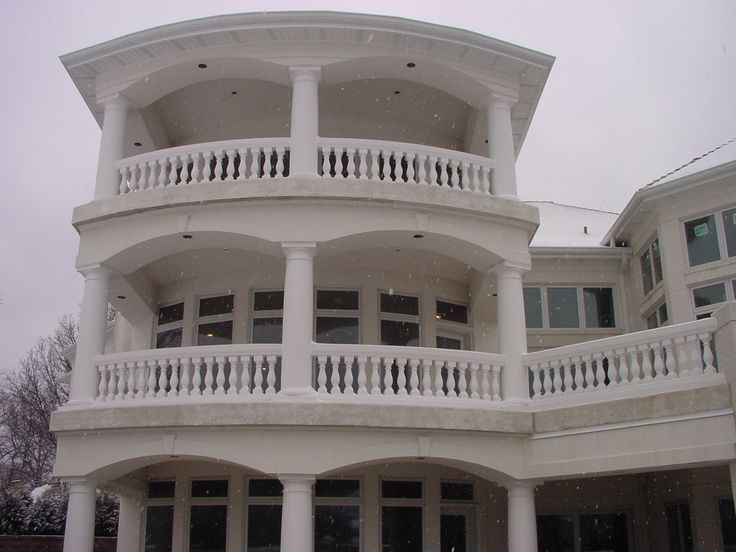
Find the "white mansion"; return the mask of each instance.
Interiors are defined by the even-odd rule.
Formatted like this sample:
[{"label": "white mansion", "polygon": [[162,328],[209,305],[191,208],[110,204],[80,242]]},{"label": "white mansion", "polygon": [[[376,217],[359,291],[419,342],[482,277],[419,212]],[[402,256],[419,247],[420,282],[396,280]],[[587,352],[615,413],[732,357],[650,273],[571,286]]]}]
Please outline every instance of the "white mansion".
[{"label": "white mansion", "polygon": [[[153,28],[61,57],[102,131],[94,200],[74,210],[73,222],[81,237],[76,267],[86,277],[70,403],[54,413],[52,427],[59,440],[55,472],[70,488],[65,552],[92,552],[96,488],[120,494],[119,551],[338,552],[675,552],[736,550],[736,527],[730,469],[736,474],[736,434],[732,393],[736,356],[736,143],[725,146],[636,193],[621,215],[517,198],[515,163],[553,63],[552,57],[470,32],[397,18],[325,12],[226,15]],[[114,324],[106,324],[108,301],[119,312]]]}]

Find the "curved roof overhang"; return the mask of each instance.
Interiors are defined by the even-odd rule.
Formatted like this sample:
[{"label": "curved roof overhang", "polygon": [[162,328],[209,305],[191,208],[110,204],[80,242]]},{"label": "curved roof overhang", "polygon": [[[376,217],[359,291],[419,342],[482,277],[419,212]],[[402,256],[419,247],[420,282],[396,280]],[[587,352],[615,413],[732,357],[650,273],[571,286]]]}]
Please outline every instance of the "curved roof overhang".
[{"label": "curved roof overhang", "polygon": [[[483,90],[504,94],[517,100],[511,113],[517,154],[524,139],[554,60],[551,56],[468,31],[395,17],[315,11],[311,12],[280,12],[224,15],[171,24],[135,33],[62,56],[61,60],[98,122],[103,121],[98,99],[112,93],[123,92],[142,108],[169,91],[166,85],[145,90],[136,83],[162,72],[178,86],[208,79],[203,73],[174,77],[173,67],[197,59],[243,68],[257,68],[259,78],[288,84],[288,66],[306,63],[322,66],[326,85],[364,77],[365,71],[376,77],[397,78],[403,68],[405,77],[446,91],[477,107],[485,101]],[[388,57],[403,61],[395,67],[379,61]],[[418,63],[416,73],[405,71],[408,60]]]}]

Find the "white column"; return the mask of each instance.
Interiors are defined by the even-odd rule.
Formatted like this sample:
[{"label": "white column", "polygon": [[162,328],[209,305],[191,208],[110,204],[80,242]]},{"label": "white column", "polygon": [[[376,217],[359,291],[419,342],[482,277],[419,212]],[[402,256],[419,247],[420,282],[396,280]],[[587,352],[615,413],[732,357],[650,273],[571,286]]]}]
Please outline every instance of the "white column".
[{"label": "white column", "polygon": [[123,158],[127,115],[130,107],[129,101],[121,95],[115,95],[104,99],[99,102],[104,108],[104,116],[99,154],[95,193],[94,199],[101,199],[116,196],[119,192],[120,176],[113,164]]},{"label": "white column", "polygon": [[93,552],[94,544],[96,485],[86,480],[66,480],[69,492],[63,550],[65,552]]},{"label": "white column", "polygon": [[312,552],[314,547],[312,504],[312,488],[315,480],[313,476],[295,475],[280,475],[279,478],[283,486],[283,503],[282,510],[281,543],[280,548],[281,552]]},{"label": "white column", "polygon": [[289,242],[281,244],[286,260],[284,291],[283,326],[281,373],[281,392],[288,395],[296,395],[313,394],[312,381],[312,364],[311,353],[313,318],[313,265],[316,252],[316,244],[312,242]]},{"label": "white column", "polygon": [[308,176],[313,177],[317,175],[317,164],[318,112],[318,91],[321,78],[321,68],[317,66],[296,66],[290,68],[293,89],[292,94],[291,125],[290,176]]},{"label": "white column", "polygon": [[494,195],[517,199],[517,193],[515,166],[515,157],[511,119],[511,110],[514,100],[510,98],[494,94],[489,99],[487,105],[489,157],[495,161],[492,177],[493,187],[492,191]]},{"label": "white column", "polygon": [[107,269],[100,264],[84,266],[78,269],[85,277],[83,297],[79,325],[79,336],[76,348],[76,357],[71,375],[70,396],[69,405],[93,401],[98,392],[98,375],[93,364],[93,357],[104,352],[105,336],[107,321],[109,285],[110,274]]},{"label": "white column", "polygon": [[125,493],[123,494],[118,494],[119,506],[119,515],[117,539],[117,552],[137,552],[140,550],[143,512],[143,497],[142,493]]},{"label": "white column", "polygon": [[505,483],[508,493],[508,552],[537,552],[537,536],[534,491],[536,486],[534,482],[520,481]]},{"label": "white column", "polygon": [[522,364],[521,355],[526,352],[527,343],[526,338],[526,327],[523,295],[522,276],[528,267],[511,262],[505,261],[492,268],[496,275],[497,307],[497,318],[499,341],[499,353],[505,356],[505,365],[501,374],[502,390],[502,400],[513,402],[522,402],[529,399],[528,382],[528,375]]}]

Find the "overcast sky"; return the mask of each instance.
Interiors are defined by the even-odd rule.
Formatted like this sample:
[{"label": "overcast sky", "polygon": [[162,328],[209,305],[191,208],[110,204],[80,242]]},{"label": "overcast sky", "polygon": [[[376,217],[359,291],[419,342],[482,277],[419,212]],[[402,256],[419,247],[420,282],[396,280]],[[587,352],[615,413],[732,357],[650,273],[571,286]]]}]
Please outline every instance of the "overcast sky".
[{"label": "overcast sky", "polygon": [[143,29],[182,20],[237,12],[321,9],[394,15],[468,29],[555,56],[556,61],[517,163],[520,197],[546,200],[620,212],[635,189],[736,135],[736,0],[652,1],[477,0],[325,1],[128,0],[124,2],[61,0],[4,0],[0,32],[2,44],[0,98],[2,129],[0,140],[0,369],[12,368],[38,337],[52,331],[56,320],[65,313],[78,314],[83,278],[73,269],[78,237],[70,224],[72,208],[92,199],[100,131],[58,59],[60,55]]}]

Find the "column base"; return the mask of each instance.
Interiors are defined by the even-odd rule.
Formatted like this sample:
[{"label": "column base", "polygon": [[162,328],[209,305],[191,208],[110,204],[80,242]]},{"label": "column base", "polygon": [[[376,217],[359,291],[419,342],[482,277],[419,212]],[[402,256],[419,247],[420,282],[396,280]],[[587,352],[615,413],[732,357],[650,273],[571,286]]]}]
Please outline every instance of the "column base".
[{"label": "column base", "polygon": [[279,395],[291,397],[312,397],[317,395],[317,392],[311,387],[304,387],[300,388],[291,388],[283,389],[279,391]]}]

